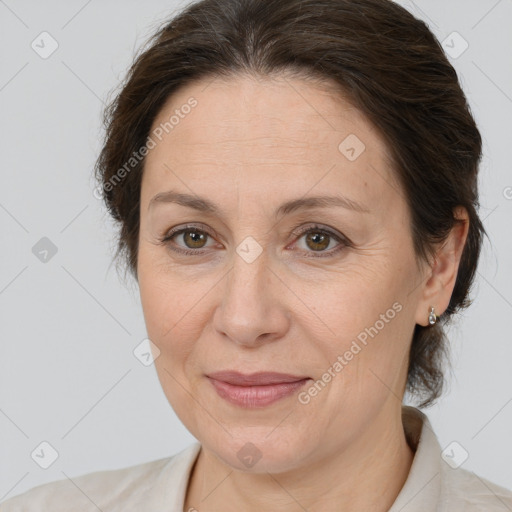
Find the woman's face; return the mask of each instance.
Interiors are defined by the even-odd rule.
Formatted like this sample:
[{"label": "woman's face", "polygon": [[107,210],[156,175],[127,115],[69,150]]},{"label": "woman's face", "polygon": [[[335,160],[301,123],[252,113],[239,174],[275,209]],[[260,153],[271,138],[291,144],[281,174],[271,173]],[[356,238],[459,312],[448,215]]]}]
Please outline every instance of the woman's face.
[{"label": "woman's face", "polygon": [[[168,401],[191,433],[226,464],[242,470],[280,472],[315,462],[353,446],[363,436],[382,435],[399,413],[407,373],[408,351],[415,324],[428,316],[428,308],[421,304],[423,270],[416,264],[410,229],[410,216],[401,189],[389,165],[383,140],[357,110],[334,93],[296,78],[260,79],[245,76],[196,82],[173,95],[155,120],[142,183],[138,264],[138,277],[148,336],[161,352],[154,362]],[[276,372],[294,376],[296,383],[244,388],[210,378],[214,372],[235,371],[245,374]],[[174,201],[170,191],[192,200],[188,206]]]}]

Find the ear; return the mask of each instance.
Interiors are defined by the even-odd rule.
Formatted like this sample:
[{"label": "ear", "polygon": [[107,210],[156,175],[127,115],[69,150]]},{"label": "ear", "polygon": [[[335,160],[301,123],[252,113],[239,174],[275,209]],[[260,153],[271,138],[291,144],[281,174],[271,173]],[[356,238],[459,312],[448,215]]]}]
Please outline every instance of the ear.
[{"label": "ear", "polygon": [[415,320],[418,325],[429,326],[428,319],[431,307],[435,307],[435,313],[438,317],[447,309],[455,284],[460,261],[467,237],[469,228],[469,217],[465,208],[458,207],[454,209],[454,218],[458,219],[447,238],[437,249],[433,261],[427,268],[428,273],[424,282],[418,303]]}]

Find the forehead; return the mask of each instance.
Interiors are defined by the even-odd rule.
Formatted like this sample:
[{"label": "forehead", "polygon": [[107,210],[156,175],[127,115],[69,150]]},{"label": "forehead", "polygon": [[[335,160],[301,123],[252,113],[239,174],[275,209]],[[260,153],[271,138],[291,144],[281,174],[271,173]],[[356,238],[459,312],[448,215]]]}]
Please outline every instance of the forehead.
[{"label": "forehead", "polygon": [[[204,79],[181,88],[169,98],[153,122],[153,129],[164,124],[194,99],[197,104],[193,109],[185,108],[188,114],[181,114],[180,119],[175,118],[176,125],[161,135],[178,143],[200,144],[223,138],[242,143],[246,138],[281,136],[283,142],[295,142],[299,143],[324,141],[329,134],[336,139],[352,130],[369,144],[371,149],[387,155],[387,149],[383,141],[362,113],[349,102],[334,82],[317,83],[310,80],[289,77],[285,75],[272,77],[257,77],[246,75],[236,75],[231,77]],[[201,130],[197,130],[197,124],[201,124]]]},{"label": "forehead", "polygon": [[[186,182],[205,191],[222,183],[244,183],[254,191],[266,192],[270,186],[305,194],[310,187],[321,187],[325,191],[341,187],[349,190],[357,196],[364,192],[372,197],[366,199],[382,200],[386,193],[397,189],[386,145],[373,126],[336,88],[334,83],[317,84],[298,78],[285,77],[259,78],[241,75],[228,78],[205,79],[185,86],[170,97],[155,119],[151,129],[156,144],[146,158],[143,188],[158,191],[167,185]],[[382,190],[391,185],[391,191]]]}]

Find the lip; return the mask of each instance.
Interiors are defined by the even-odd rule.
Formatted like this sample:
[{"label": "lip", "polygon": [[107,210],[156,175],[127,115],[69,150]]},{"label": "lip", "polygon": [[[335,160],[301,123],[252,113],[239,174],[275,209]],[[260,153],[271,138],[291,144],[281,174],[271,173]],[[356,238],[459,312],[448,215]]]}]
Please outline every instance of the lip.
[{"label": "lip", "polygon": [[261,372],[250,374],[244,374],[234,371],[222,371],[207,375],[214,388],[220,397],[233,404],[246,408],[258,408],[265,407],[293,394],[305,384],[309,377],[273,372]]},{"label": "lip", "polygon": [[213,379],[237,386],[260,386],[287,383],[291,383],[310,378],[306,376],[300,376],[275,372],[260,372],[249,374],[244,374],[237,371],[228,370],[208,374],[207,376]]}]

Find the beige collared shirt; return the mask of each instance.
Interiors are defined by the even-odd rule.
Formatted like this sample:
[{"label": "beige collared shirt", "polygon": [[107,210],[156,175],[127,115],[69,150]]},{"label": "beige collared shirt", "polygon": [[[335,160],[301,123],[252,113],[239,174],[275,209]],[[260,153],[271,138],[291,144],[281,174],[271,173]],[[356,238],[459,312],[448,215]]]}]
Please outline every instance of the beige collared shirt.
[{"label": "beige collared shirt", "polygon": [[[185,495],[191,470],[200,450],[200,443],[194,443],[174,456],[122,469],[96,472],[69,479],[43,484],[0,504],[0,512],[99,512],[183,512]],[[408,441],[415,453],[413,463],[405,484],[389,512],[512,512],[512,492],[459,467],[455,469],[457,456],[456,449],[446,451],[443,459],[441,447],[426,416],[419,409],[403,406],[403,422]]]}]

